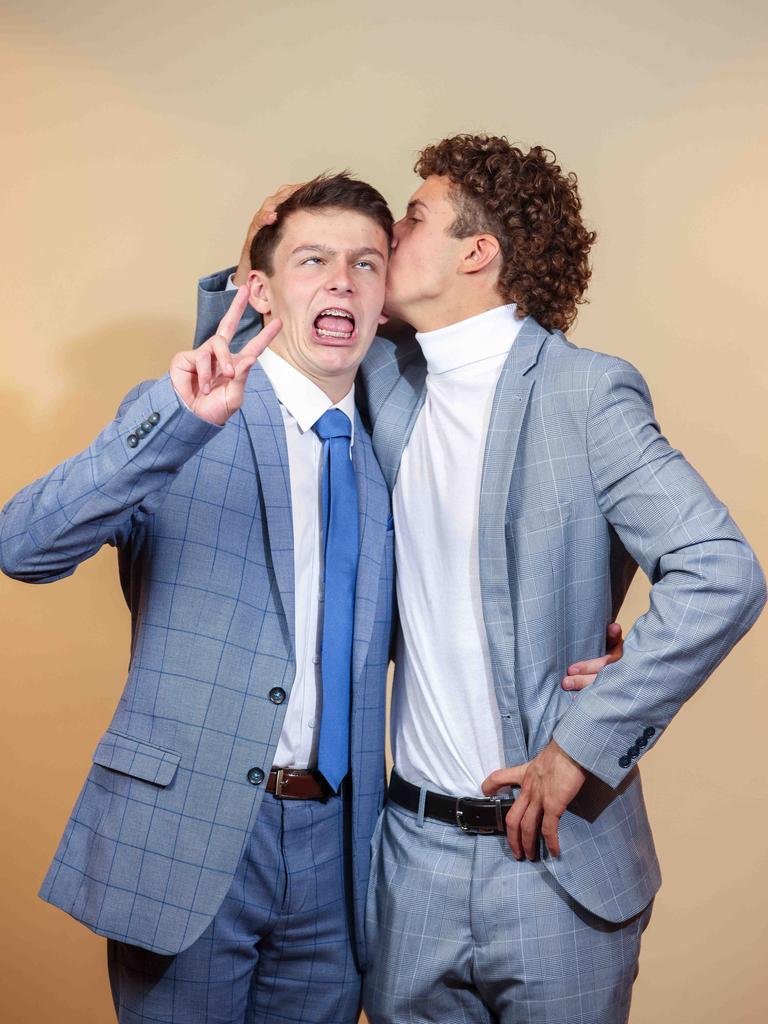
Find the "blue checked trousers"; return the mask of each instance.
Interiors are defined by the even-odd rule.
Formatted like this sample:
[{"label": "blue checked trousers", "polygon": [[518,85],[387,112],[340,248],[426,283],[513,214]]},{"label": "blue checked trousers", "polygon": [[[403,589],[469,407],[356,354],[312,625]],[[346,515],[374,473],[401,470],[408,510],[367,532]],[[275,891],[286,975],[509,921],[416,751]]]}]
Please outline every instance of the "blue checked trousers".
[{"label": "blue checked trousers", "polygon": [[628,1020],[632,984],[636,977],[641,935],[650,918],[651,906],[626,922],[614,925],[599,919],[575,903],[540,862],[516,862],[504,836],[466,834],[457,827],[419,817],[391,803],[387,805],[374,834],[366,926],[369,960],[364,987],[364,1008],[372,1024],[620,1024]]},{"label": "blue checked trousers", "polygon": [[361,979],[354,958],[345,874],[343,798],[337,796],[325,802],[280,800],[266,794],[231,888],[207,930],[189,948],[174,956],[165,956],[112,940],[108,942],[109,975],[117,1014],[120,1024],[260,1024],[290,1022],[353,1024],[359,1016]]}]

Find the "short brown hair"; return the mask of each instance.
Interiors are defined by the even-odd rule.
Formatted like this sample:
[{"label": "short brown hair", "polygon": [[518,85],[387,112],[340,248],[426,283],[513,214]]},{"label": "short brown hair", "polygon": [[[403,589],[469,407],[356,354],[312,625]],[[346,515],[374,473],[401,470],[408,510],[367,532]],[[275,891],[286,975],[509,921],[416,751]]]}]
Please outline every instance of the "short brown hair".
[{"label": "short brown hair", "polygon": [[314,211],[336,209],[358,212],[372,219],[386,234],[389,248],[392,242],[393,216],[384,197],[372,186],[351,176],[345,171],[330,175],[321,175],[302,185],[277,207],[277,216],[274,222],[261,228],[253,238],[250,250],[251,268],[271,275],[274,271],[273,256],[282,235],[285,222],[291,214],[300,210]]},{"label": "short brown hair", "polygon": [[597,235],[583,226],[576,174],[564,174],[551,151],[538,145],[525,152],[511,145],[505,137],[462,134],[426,147],[420,154],[414,169],[424,179],[432,175],[445,176],[455,185],[449,196],[457,212],[450,234],[459,238],[486,232],[498,239],[503,257],[497,286],[503,298],[517,303],[520,314],[533,316],[547,329],[567,330],[574,321],[592,272],[587,257]]}]

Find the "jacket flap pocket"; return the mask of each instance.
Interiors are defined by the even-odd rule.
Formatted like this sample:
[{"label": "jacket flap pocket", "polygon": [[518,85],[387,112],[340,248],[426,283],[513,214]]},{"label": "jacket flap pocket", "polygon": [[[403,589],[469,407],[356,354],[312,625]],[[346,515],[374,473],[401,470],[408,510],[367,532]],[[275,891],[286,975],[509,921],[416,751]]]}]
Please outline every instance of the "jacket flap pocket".
[{"label": "jacket flap pocket", "polygon": [[181,759],[178,753],[108,730],[101,739],[93,756],[93,763],[161,786],[167,786],[173,778]]}]

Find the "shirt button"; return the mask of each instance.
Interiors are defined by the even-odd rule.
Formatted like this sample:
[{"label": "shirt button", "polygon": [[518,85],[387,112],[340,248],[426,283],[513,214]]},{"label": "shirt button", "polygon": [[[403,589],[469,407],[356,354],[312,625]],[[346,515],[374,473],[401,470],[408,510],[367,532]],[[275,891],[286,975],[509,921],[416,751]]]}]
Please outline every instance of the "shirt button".
[{"label": "shirt button", "polygon": [[286,692],[281,687],[275,687],[269,691],[269,699],[275,704],[280,705],[286,700]]},{"label": "shirt button", "polygon": [[316,665],[320,664],[321,660],[321,658],[320,654],[317,654],[313,657],[312,661],[314,665]]},{"label": "shirt button", "polygon": [[260,767],[252,767],[247,774],[248,781],[253,785],[258,785],[262,783],[265,777],[264,772]]},{"label": "shirt button", "polygon": [[316,724],[315,719],[310,719],[307,723],[308,728],[313,729],[314,729]]}]

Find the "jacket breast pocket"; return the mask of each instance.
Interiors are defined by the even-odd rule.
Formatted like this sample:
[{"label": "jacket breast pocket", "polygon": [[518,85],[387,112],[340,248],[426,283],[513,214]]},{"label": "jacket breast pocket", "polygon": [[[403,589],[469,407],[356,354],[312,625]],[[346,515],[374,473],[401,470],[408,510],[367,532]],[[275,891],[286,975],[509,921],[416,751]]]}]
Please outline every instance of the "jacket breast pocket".
[{"label": "jacket breast pocket", "polygon": [[110,769],[115,772],[145,781],[161,787],[169,785],[175,775],[182,756],[178,753],[108,729],[97,746],[92,759],[94,764]]},{"label": "jacket breast pocket", "polygon": [[508,547],[520,563],[533,566],[539,563],[555,565],[558,559],[558,553],[564,548],[572,515],[572,505],[570,501],[558,505],[533,510],[520,516],[510,517],[505,524],[505,533]]}]

